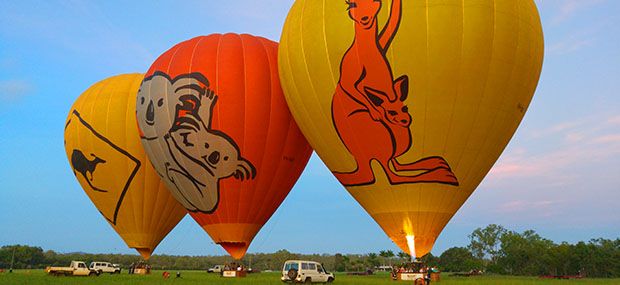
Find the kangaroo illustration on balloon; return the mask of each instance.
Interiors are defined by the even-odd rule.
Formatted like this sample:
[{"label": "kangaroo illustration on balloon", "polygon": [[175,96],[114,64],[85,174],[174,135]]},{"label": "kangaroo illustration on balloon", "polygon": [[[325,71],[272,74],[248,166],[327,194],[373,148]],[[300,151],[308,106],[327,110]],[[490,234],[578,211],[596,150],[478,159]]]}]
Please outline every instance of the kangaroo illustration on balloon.
[{"label": "kangaroo illustration on balloon", "polygon": [[342,58],[340,69],[340,78],[332,102],[332,117],[334,125],[341,140],[351,154],[355,157],[357,168],[351,172],[332,172],[344,186],[357,186],[374,184],[376,179],[371,166],[372,160],[379,161],[391,184],[418,183],[440,183],[459,186],[458,180],[444,158],[437,156],[424,158],[412,163],[401,163],[396,159],[411,149],[413,144],[410,127],[413,120],[405,103],[409,93],[409,79],[407,75],[401,76],[395,80],[386,53],[399,28],[402,15],[402,0],[393,0],[388,21],[384,28],[379,33],[377,16],[382,6],[382,0],[347,0],[349,17],[355,22],[355,39]]},{"label": "kangaroo illustration on balloon", "polygon": [[[250,161],[242,157],[240,149],[233,139],[222,131],[214,130],[211,125],[212,114],[218,97],[209,87],[209,81],[200,73],[185,74],[173,78],[162,72],[156,72],[151,76],[144,79],[138,94],[137,116],[140,128],[140,134],[145,147],[163,156],[155,158],[151,156],[151,161],[161,177],[167,181],[174,195],[189,211],[211,213],[215,211],[219,203],[219,181],[231,177],[241,180],[255,179],[256,169]],[[174,114],[173,120],[169,120],[169,114]]]},{"label": "kangaroo illustration on balloon", "polygon": [[93,179],[93,173],[96,169],[97,165],[101,163],[106,163],[106,161],[102,159],[91,153],[90,156],[94,157],[90,161],[81,150],[74,149],[71,155],[71,164],[75,173],[76,177],[78,172],[83,176],[85,180],[88,184],[94,191],[101,192],[107,192],[109,191],[95,187],[91,182]]}]

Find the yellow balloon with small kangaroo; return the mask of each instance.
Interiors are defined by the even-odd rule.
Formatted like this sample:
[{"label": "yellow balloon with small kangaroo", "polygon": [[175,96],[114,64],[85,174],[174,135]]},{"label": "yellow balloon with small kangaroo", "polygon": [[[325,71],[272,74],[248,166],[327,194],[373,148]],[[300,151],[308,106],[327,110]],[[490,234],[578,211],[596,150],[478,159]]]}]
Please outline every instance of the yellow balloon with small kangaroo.
[{"label": "yellow balloon with small kangaroo", "polygon": [[143,74],[124,74],[105,79],[88,88],[73,104],[65,124],[64,143],[67,157],[72,171],[84,191],[102,215],[129,247],[137,250],[144,259],[149,259],[156,247],[187,213],[184,207],[174,199],[147,158],[140,140],[136,115],[136,95],[143,79]]}]

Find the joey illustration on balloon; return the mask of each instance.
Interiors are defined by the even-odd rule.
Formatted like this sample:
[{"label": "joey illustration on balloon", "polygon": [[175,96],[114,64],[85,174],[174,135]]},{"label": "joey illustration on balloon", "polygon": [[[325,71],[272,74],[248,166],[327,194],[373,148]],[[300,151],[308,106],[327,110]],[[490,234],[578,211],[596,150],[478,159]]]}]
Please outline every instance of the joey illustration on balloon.
[{"label": "joey illustration on balloon", "polygon": [[[211,213],[216,210],[220,199],[219,186],[220,180],[232,177],[241,180],[256,178],[256,170],[251,162],[242,157],[239,147],[232,138],[223,132],[212,128],[211,124],[212,114],[218,97],[210,88],[209,80],[200,73],[185,74],[172,78],[164,72],[156,72],[151,76],[145,78],[138,93],[137,115],[141,138],[147,150],[163,150],[164,156],[157,159],[151,156],[151,161],[174,195],[189,211]],[[169,114],[173,114],[173,120],[169,120]]]},{"label": "joey illustration on balloon", "polygon": [[[332,172],[344,186],[354,186],[374,184],[376,179],[370,164],[373,160],[378,161],[391,184],[418,183],[439,183],[453,185],[459,185],[458,180],[445,159],[438,156],[427,157],[411,163],[400,163],[398,158],[410,150],[413,145],[411,132],[412,118],[405,102],[409,96],[409,77],[405,75],[395,78],[386,54],[398,30],[402,14],[402,0],[393,0],[389,18],[384,28],[379,33],[377,16],[382,6],[382,0],[347,0],[349,17],[355,22],[355,37],[351,46],[343,56],[340,67],[340,78],[332,102],[332,120],[341,141],[356,160],[357,168],[350,172]],[[368,136],[359,134],[373,134]]]}]

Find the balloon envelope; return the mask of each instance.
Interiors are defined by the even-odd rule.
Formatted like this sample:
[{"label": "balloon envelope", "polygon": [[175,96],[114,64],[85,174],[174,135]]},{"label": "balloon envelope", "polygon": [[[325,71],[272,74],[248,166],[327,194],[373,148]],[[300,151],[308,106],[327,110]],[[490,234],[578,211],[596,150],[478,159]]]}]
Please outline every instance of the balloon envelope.
[{"label": "balloon envelope", "polygon": [[140,142],[135,114],[135,97],[143,77],[143,74],[125,74],[106,79],[95,84],[83,93],[76,101],[72,107],[66,122],[64,138],[66,153],[75,176],[88,196],[100,212],[129,247],[136,249],[147,260],[155,248],[166,235],[172,230],[185,215],[186,211],[172,196],[148,161]]},{"label": "balloon envelope", "polygon": [[528,108],[538,82],[543,60],[543,38],[539,16],[534,1],[450,0],[408,1],[368,0],[332,1],[296,0],[285,23],[280,45],[279,67],[286,98],[292,113],[309,142],[338,179],[400,248],[419,257],[429,252],[442,229],[484,178],[511,138]]},{"label": "balloon envelope", "polygon": [[222,245],[235,259],[243,257],[253,238],[281,203],[293,186],[307,163],[311,149],[292,118],[282,93],[277,72],[277,43],[258,37],[234,34],[216,35],[198,37],[178,44],[160,56],[147,73],[137,97],[137,115],[144,147],[151,161],[172,192],[217,244]]}]

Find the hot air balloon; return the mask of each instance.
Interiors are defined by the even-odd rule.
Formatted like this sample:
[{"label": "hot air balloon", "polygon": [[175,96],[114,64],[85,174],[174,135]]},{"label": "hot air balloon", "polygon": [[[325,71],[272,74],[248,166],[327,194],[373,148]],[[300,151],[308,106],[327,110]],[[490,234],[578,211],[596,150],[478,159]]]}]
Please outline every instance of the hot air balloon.
[{"label": "hot air balloon", "polygon": [[287,102],[295,119],[311,145],[336,177],[399,247],[413,256],[422,256],[429,252],[441,231],[482,180],[496,161],[515,132],[531,102],[542,67],[544,44],[539,16],[534,1],[450,0],[408,1],[370,0],[328,1],[296,0],[288,16],[282,34],[279,53],[279,70]]},{"label": "hot air balloon", "polygon": [[293,186],[307,163],[312,150],[295,123],[287,107],[280,85],[277,69],[277,43],[256,36],[231,34],[215,34],[195,38],[178,44],[160,56],[147,72],[137,97],[137,115],[143,145],[151,161],[177,200],[183,204],[197,222],[212,238],[235,258],[239,259],[244,256],[253,238],[282,202]]},{"label": "hot air balloon", "polygon": [[187,213],[184,207],[175,200],[148,161],[140,141],[135,114],[135,97],[143,78],[143,74],[126,74],[109,78],[97,83],[84,92],[73,105],[66,121],[64,139],[65,149],[72,170],[83,189],[99,211],[130,248],[136,249],[147,260],[158,244],[178,223]]}]

